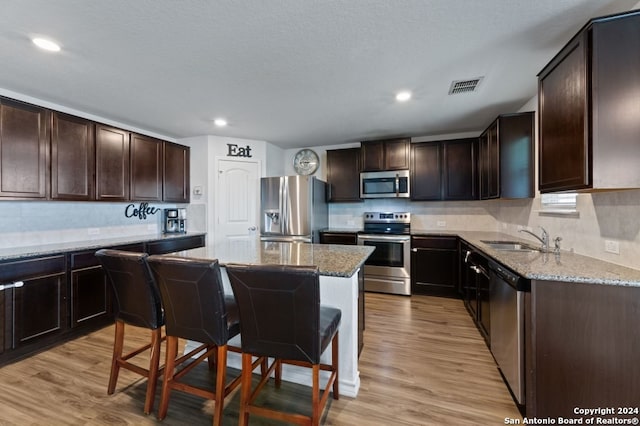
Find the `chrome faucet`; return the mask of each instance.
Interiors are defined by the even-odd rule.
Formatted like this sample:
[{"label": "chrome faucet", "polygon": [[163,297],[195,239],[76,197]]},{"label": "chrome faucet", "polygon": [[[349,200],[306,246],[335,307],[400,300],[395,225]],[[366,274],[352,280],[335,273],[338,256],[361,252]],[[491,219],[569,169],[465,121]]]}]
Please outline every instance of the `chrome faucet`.
[{"label": "chrome faucet", "polygon": [[542,251],[544,252],[548,252],[549,248],[549,235],[547,231],[541,226],[540,227],[540,228],[542,232],[541,236],[539,236],[532,232],[526,229],[520,229],[519,232],[523,232],[527,233],[531,235],[541,242],[542,246]]}]

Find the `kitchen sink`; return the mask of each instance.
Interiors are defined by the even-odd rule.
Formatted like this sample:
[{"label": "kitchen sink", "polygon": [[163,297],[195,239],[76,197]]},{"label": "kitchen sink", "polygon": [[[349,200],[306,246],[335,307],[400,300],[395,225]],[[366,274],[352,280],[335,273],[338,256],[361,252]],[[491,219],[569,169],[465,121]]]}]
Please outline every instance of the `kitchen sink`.
[{"label": "kitchen sink", "polygon": [[540,251],[540,248],[524,243],[516,241],[489,240],[488,240],[481,240],[483,243],[496,250],[507,251],[526,251],[524,252]]}]

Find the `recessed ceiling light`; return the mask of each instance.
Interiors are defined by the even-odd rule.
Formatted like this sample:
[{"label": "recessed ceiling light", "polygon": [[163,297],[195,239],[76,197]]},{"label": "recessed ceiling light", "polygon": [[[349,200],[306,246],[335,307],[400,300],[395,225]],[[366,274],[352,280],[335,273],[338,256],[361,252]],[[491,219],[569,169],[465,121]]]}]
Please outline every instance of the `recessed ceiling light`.
[{"label": "recessed ceiling light", "polygon": [[57,52],[61,49],[59,45],[54,42],[53,41],[42,38],[33,38],[32,40],[35,45],[42,49],[53,52]]},{"label": "recessed ceiling light", "polygon": [[228,124],[226,120],[222,118],[218,118],[214,120],[214,124],[218,127],[224,127]]},{"label": "recessed ceiling light", "polygon": [[410,91],[401,91],[396,94],[396,100],[400,102],[404,102],[410,100],[412,95]]}]

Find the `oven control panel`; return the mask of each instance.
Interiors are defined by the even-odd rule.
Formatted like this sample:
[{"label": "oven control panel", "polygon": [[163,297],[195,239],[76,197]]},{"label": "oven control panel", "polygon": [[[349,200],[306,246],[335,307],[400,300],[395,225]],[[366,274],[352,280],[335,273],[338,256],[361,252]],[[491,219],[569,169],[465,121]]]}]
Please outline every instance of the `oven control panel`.
[{"label": "oven control panel", "polygon": [[377,223],[383,222],[381,223],[410,223],[410,212],[364,212],[364,223],[370,223],[372,222]]}]

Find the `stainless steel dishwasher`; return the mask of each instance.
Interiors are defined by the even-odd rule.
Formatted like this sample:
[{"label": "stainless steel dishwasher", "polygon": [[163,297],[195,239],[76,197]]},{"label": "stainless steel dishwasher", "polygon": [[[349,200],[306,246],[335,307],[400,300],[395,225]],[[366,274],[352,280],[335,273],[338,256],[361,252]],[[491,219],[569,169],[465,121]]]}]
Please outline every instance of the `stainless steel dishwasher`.
[{"label": "stainless steel dishwasher", "polygon": [[490,334],[491,338],[490,346],[493,356],[517,402],[523,405],[525,401],[524,330],[524,293],[531,290],[529,281],[510,271],[495,262],[490,261],[488,266],[490,271]]}]

